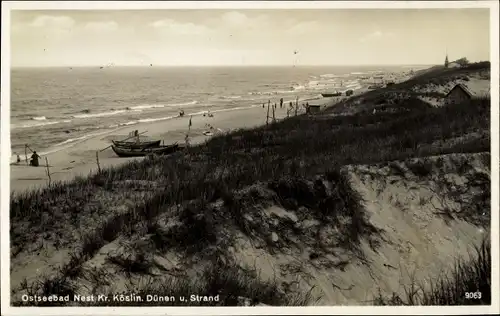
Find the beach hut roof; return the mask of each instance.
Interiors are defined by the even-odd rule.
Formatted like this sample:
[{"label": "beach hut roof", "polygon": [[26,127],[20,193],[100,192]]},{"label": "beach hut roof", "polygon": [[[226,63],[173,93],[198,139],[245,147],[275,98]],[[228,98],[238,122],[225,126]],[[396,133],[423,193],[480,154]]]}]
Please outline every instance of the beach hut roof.
[{"label": "beach hut roof", "polygon": [[451,93],[451,92],[455,90],[456,89],[460,89],[466,93],[470,98],[473,98],[475,96],[474,93],[471,92],[468,87],[463,84],[460,83],[460,84],[455,85],[448,93],[446,96],[447,98]]}]

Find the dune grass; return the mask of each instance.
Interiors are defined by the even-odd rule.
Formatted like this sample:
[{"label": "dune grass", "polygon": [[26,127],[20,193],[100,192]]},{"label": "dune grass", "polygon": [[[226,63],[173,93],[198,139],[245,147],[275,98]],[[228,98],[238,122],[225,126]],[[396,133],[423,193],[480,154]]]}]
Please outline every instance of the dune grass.
[{"label": "dune grass", "polygon": [[[162,247],[183,249],[195,255],[205,251],[210,244],[227,245],[216,230],[229,219],[244,232],[248,228],[242,220],[242,203],[251,208],[260,195],[246,195],[246,200],[238,196],[238,192],[257,183],[267,184],[277,202],[289,209],[297,209],[301,206],[320,209],[328,205],[328,200],[312,196],[305,183],[314,183],[316,175],[329,175],[336,184],[343,179],[338,174],[339,167],[350,164],[370,164],[409,158],[451,153],[465,153],[490,151],[490,137],[450,141],[476,131],[489,131],[490,117],[490,100],[485,98],[458,105],[432,108],[410,97],[396,100],[374,114],[369,111],[362,111],[357,114],[316,118],[302,115],[269,125],[215,137],[206,143],[169,156],[132,162],[65,183],[53,183],[47,188],[14,195],[10,204],[12,259],[24,252],[32,252],[41,238],[51,241],[55,248],[69,248],[72,254],[69,261],[63,265],[56,277],[41,278],[35,282],[21,284],[22,291],[41,293],[73,293],[75,280],[86,272],[82,265],[97,253],[101,247],[121,236],[130,236],[136,233],[151,233],[159,251]],[[202,279],[194,283],[174,281],[168,278],[156,284],[155,292],[161,293],[166,288],[174,288],[179,294],[195,287],[212,293],[229,290],[223,304],[234,304],[237,296],[271,305],[308,304],[308,295],[291,299],[280,296],[273,286],[239,269],[223,280],[217,279],[214,271],[206,270]],[[370,231],[363,219],[363,215],[353,209],[346,209],[353,217],[351,234],[346,236],[346,244],[355,244],[359,238]],[[110,258],[111,262],[129,272],[140,273],[149,271],[145,259]],[[177,216],[182,224],[175,230],[163,231],[154,220],[162,214]],[[425,166],[414,166],[416,175],[428,172]],[[223,201],[224,213],[214,206],[217,201]],[[344,192],[341,196],[352,197],[352,193]],[[375,107],[382,105],[366,101]],[[215,265],[223,270],[230,267]],[[105,282],[101,275],[97,282]]]},{"label": "dune grass", "polygon": [[385,297],[379,292],[374,302],[375,305],[407,305],[411,306],[420,305],[435,305],[440,306],[463,305],[491,305],[491,247],[489,239],[485,239],[479,246],[475,246],[474,253],[471,254],[471,259],[467,261],[457,257],[452,271],[441,276],[440,278],[427,280],[426,285],[417,282],[413,280],[411,285],[405,288],[405,295],[401,297],[395,294],[390,297]]}]

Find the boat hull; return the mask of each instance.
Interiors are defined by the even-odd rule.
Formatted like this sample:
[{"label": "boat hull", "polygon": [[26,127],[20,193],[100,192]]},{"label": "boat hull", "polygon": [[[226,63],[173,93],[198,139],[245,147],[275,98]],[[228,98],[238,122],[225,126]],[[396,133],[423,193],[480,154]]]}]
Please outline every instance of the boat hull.
[{"label": "boat hull", "polygon": [[160,145],[161,141],[162,140],[152,141],[140,142],[140,143],[125,141],[117,141],[113,140],[112,142],[114,146],[138,149],[142,148],[155,147]]},{"label": "boat hull", "polygon": [[321,93],[322,97],[335,97],[343,95],[340,93],[322,93],[322,95]]},{"label": "boat hull", "polygon": [[160,155],[164,155],[171,154],[178,151],[184,147],[177,145],[161,146],[155,147],[139,148],[121,147],[112,145],[111,147],[117,156],[122,157],[141,157],[146,156],[151,154]]}]

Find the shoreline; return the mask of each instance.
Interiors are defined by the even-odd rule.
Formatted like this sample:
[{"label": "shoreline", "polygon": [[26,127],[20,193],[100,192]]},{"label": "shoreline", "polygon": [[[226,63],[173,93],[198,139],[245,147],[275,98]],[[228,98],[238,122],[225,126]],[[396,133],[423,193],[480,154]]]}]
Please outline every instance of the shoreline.
[{"label": "shoreline", "polygon": [[[196,145],[208,140],[212,136],[207,136],[202,133],[208,130],[207,124],[214,126],[213,137],[221,132],[225,133],[235,129],[246,129],[264,125],[266,120],[267,104],[263,109],[260,103],[250,106],[213,110],[209,111],[215,116],[211,118],[202,116],[209,110],[188,113],[183,117],[161,117],[149,122],[138,122],[137,124],[125,125],[84,138],[60,147],[50,147],[43,151],[38,151],[41,158],[40,167],[32,167],[26,164],[25,157],[21,154],[21,164],[15,161],[16,157],[11,150],[10,167],[10,192],[16,194],[43,188],[47,186],[48,180],[45,158],[47,158],[52,182],[68,182],[74,180],[77,176],[85,177],[97,170],[96,151],[99,151],[99,162],[101,169],[119,165],[134,160],[143,159],[143,157],[120,158],[110,149],[111,140],[126,138],[130,132],[137,130],[149,139],[160,139],[166,144],[177,142],[184,143],[190,117],[193,117],[190,135],[190,145]],[[333,106],[345,99],[364,94],[369,91],[365,85],[355,90],[352,97],[326,97],[313,100],[307,98],[299,101],[299,113],[305,113],[301,103],[320,105],[323,109]],[[277,119],[286,118],[287,105],[289,101],[285,101],[282,110],[278,106],[275,113]],[[292,110],[290,116],[294,115]],[[32,154],[28,153],[28,158]]]},{"label": "shoreline", "polygon": [[[68,146],[42,153],[39,167],[27,166],[23,156],[20,164],[10,161],[10,192],[17,194],[47,187],[48,179],[45,158],[47,158],[52,182],[70,181],[79,176],[86,176],[97,170],[96,151],[99,151],[99,161],[101,169],[119,165],[133,160],[142,159],[144,157],[121,158],[116,156],[110,147],[112,139],[118,139],[127,137],[128,133],[133,131],[146,132],[144,136],[151,138],[160,139],[166,144],[177,142],[184,143],[184,138],[188,130],[188,122],[192,115],[192,124],[190,132],[190,145],[196,145],[208,140],[211,136],[207,136],[202,133],[209,130],[208,124],[213,125],[212,136],[237,129],[246,129],[265,125],[267,109],[257,105],[252,107],[224,109],[217,111],[210,111],[215,117],[204,117],[202,112],[187,114],[183,117],[175,117],[171,119],[140,123],[133,125],[125,126],[75,142]],[[277,119],[282,119],[286,117],[286,106],[280,109],[278,105],[275,114]],[[335,102],[329,98],[321,101],[325,107]],[[303,109],[299,108],[299,113],[304,113]]]}]

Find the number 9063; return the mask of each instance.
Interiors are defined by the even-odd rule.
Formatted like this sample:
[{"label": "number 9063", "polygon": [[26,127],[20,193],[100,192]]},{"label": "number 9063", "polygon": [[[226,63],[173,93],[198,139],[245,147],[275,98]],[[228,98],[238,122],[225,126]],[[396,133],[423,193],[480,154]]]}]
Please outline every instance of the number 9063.
[{"label": "number 9063", "polygon": [[466,292],[465,294],[465,298],[468,299],[481,299],[482,295],[481,296],[481,292]]}]

